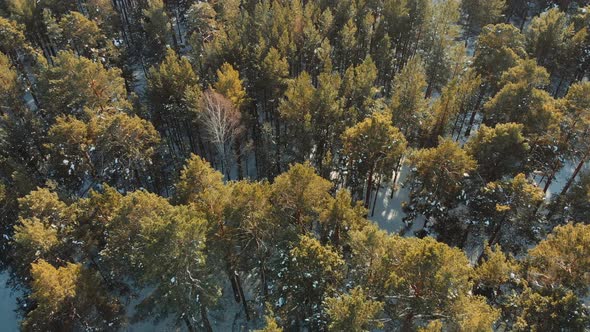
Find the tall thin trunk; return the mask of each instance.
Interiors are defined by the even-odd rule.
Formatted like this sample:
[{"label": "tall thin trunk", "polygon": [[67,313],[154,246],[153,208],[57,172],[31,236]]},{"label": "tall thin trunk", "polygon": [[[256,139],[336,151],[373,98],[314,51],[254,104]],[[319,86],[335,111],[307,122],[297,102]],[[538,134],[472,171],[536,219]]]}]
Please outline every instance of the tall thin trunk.
[{"label": "tall thin trunk", "polygon": [[504,224],[507,219],[505,215],[501,221],[494,224],[494,228],[488,242],[490,246],[492,246],[499,242],[502,225]]},{"label": "tall thin trunk", "polygon": [[395,191],[397,181],[399,178],[399,173],[401,169],[401,167],[403,156],[400,156],[396,164],[395,170],[394,171],[394,175],[392,183],[390,199],[394,199],[393,198]]},{"label": "tall thin trunk", "polygon": [[180,26],[180,19],[178,6],[178,2],[176,2],[176,5],[174,11],[176,19],[176,24],[178,32],[179,40],[180,44],[183,44],[183,40],[182,33]]},{"label": "tall thin trunk", "polygon": [[201,304],[200,307],[200,311],[201,319],[203,324],[203,328],[204,328],[206,332],[213,332],[207,313],[207,309],[205,305]]},{"label": "tall thin trunk", "polygon": [[188,331],[191,332],[195,332],[197,331],[193,324],[191,322],[189,318],[185,316],[184,319],[184,321]]},{"label": "tall thin trunk", "polygon": [[562,75],[559,81],[558,85],[553,95],[554,98],[557,98],[562,85],[564,81],[564,77]]},{"label": "tall thin trunk", "polygon": [[365,208],[367,208],[368,209],[370,201],[371,191],[372,191],[374,167],[373,166],[369,172],[367,180],[367,185],[364,203]]},{"label": "tall thin trunk", "polygon": [[238,181],[243,179],[243,165],[242,156],[241,145],[239,144],[237,138],[234,144],[234,148],[236,156],[237,176]]},{"label": "tall thin trunk", "polygon": [[460,124],[460,126],[457,132],[457,137],[456,135],[455,141],[458,141],[460,137],[462,131],[465,124],[465,120],[468,114],[467,110],[466,112],[463,113],[462,118]]},{"label": "tall thin trunk", "polygon": [[588,151],[582,158],[578,164],[572,175],[568,180],[568,181],[562,190],[560,194],[560,196],[562,196],[567,193],[572,184],[588,158]]},{"label": "tall thin trunk", "polygon": [[375,216],[374,215],[376,205],[379,192],[379,191],[381,188],[381,176],[379,176],[379,178],[377,182],[377,190],[376,190],[371,213],[371,217]]},{"label": "tall thin trunk", "polygon": [[268,296],[268,292],[267,281],[264,263],[265,260],[263,259],[260,260],[259,270],[261,281],[262,292],[263,298],[266,298]]},{"label": "tall thin trunk", "polygon": [[245,296],[241,281],[239,275],[236,271],[235,278],[241,300],[244,310],[247,322],[248,321],[250,321],[250,315]]},{"label": "tall thin trunk", "polygon": [[551,171],[552,172],[548,175],[547,180],[543,189],[543,192],[546,193],[549,188],[555,177],[556,171],[557,173],[558,165],[560,163],[555,162],[552,167]]},{"label": "tall thin trunk", "polygon": [[487,89],[484,85],[480,91],[475,107],[472,113],[465,133],[465,137],[469,137],[474,123],[477,112],[478,108],[479,109],[485,95]]}]

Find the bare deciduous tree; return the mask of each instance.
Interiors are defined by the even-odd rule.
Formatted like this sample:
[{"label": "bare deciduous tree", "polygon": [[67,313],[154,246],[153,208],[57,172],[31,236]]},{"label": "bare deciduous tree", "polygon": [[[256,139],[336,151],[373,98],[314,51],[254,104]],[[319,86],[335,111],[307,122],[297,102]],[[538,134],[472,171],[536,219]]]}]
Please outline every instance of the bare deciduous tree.
[{"label": "bare deciduous tree", "polygon": [[230,166],[233,155],[232,147],[243,131],[240,112],[229,99],[218,93],[212,90],[208,90],[203,93],[202,101],[203,105],[200,117],[205,129],[208,140],[215,145],[216,149],[221,160],[222,170],[229,180]]}]

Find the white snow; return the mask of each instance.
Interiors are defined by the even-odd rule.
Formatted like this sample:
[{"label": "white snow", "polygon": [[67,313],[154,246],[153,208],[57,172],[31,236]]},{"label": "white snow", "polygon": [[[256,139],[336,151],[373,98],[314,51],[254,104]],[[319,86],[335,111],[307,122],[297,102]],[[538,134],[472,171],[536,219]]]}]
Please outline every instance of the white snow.
[{"label": "white snow", "polygon": [[18,317],[15,311],[16,309],[16,301],[18,296],[20,296],[20,293],[12,291],[6,284],[9,277],[8,273],[5,271],[0,273],[0,320],[1,324],[0,330],[5,331],[18,331]]},{"label": "white snow", "polygon": [[402,204],[409,201],[409,189],[402,186],[405,180],[409,170],[407,166],[402,166],[393,197],[390,200],[392,187],[391,183],[383,183],[378,193],[375,209],[375,213],[371,217],[372,206],[374,199],[374,195],[372,195],[371,204],[369,211],[369,219],[378,224],[380,228],[385,230],[390,233],[402,233],[406,236],[413,236],[414,232],[423,228],[425,224],[425,220],[424,216],[419,215],[408,229],[403,220],[405,214],[402,210]]}]

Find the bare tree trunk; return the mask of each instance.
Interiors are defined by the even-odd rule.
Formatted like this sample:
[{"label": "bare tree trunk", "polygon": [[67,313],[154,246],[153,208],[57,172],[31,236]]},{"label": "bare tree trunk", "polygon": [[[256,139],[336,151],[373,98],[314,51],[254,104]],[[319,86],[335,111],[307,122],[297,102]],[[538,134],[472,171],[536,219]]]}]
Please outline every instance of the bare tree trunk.
[{"label": "bare tree trunk", "polygon": [[365,208],[367,208],[368,209],[370,201],[370,197],[372,189],[373,181],[373,174],[374,172],[372,167],[368,175],[367,181],[367,185],[364,203]]},{"label": "bare tree trunk", "polygon": [[196,328],[194,326],[191,322],[189,318],[185,316],[184,319],[184,321],[188,331],[191,332],[196,332]]},{"label": "bare tree trunk", "polygon": [[374,215],[376,204],[379,192],[379,191],[381,188],[381,176],[379,176],[379,178],[377,182],[377,190],[376,190],[371,213],[371,217],[375,216]]},{"label": "bare tree trunk", "polygon": [[397,181],[399,178],[399,172],[401,171],[401,167],[403,156],[400,156],[396,165],[396,167],[394,171],[394,177],[392,181],[392,183],[390,199],[394,199],[393,198]]},{"label": "bare tree trunk", "polygon": [[472,113],[465,133],[465,137],[469,137],[474,123],[477,112],[477,111],[480,107],[482,101],[486,93],[487,88],[484,85],[481,90],[477,101],[474,109]]},{"label": "bare tree trunk", "polygon": [[588,157],[588,153],[586,153],[582,158],[578,164],[572,175],[568,180],[568,181],[562,190],[560,194],[560,196],[562,196],[567,193],[569,189],[573,183],[579,172],[582,168]]},{"label": "bare tree trunk", "polygon": [[264,259],[261,259],[259,267],[259,270],[261,281],[262,292],[263,298],[266,298],[268,295],[267,281],[265,269],[264,264]]},{"label": "bare tree trunk", "polygon": [[250,321],[250,316],[249,309],[247,305],[247,300],[246,300],[241,281],[239,276],[236,272],[235,277],[235,278],[241,300],[244,310],[247,322],[248,321]]},{"label": "bare tree trunk", "polygon": [[207,309],[205,305],[201,304],[200,307],[200,313],[203,325],[204,328],[206,332],[213,332],[210,322],[207,315]]},{"label": "bare tree trunk", "polygon": [[546,193],[553,181],[558,168],[558,164],[559,163],[555,162],[551,170],[551,173],[548,175],[547,180],[543,189],[543,192]]}]

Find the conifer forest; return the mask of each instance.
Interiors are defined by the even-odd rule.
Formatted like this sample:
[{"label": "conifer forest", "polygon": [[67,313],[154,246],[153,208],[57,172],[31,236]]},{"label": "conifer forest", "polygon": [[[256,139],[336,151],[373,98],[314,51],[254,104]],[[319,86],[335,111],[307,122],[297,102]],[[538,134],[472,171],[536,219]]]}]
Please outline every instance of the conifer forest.
[{"label": "conifer forest", "polygon": [[0,0],[0,331],[177,331],[234,332],[412,331],[427,332],[590,331],[590,0]]}]

